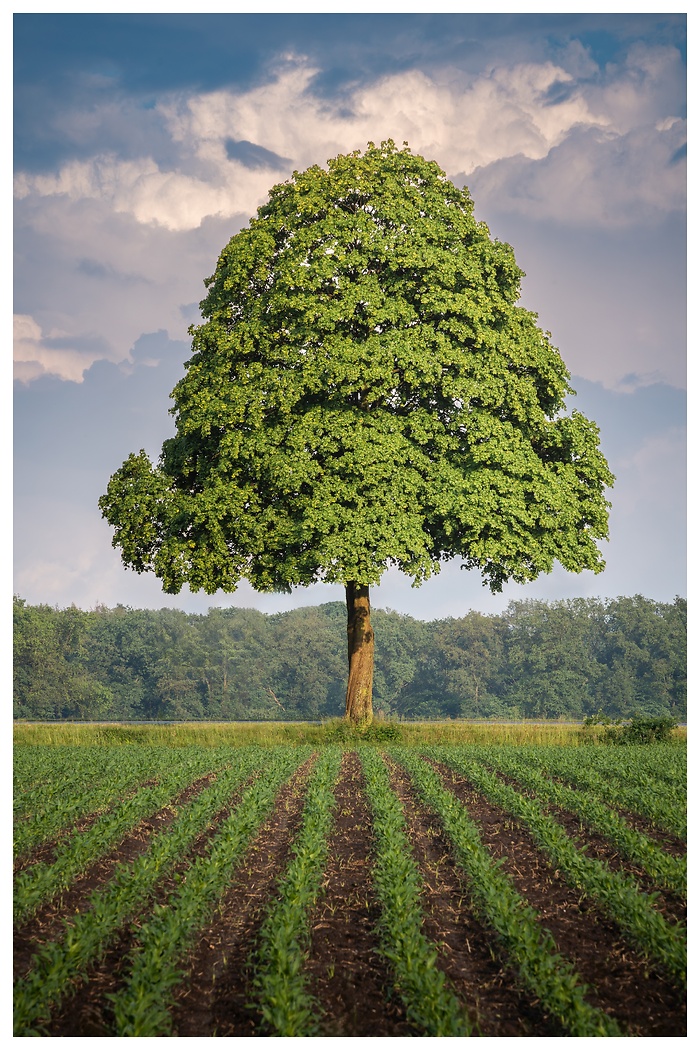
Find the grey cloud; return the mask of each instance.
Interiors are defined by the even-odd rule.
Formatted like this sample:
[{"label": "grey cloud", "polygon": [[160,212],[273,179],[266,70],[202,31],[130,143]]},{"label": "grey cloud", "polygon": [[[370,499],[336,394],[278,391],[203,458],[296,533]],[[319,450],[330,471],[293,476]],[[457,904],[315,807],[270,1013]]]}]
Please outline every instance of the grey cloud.
[{"label": "grey cloud", "polygon": [[47,336],[42,339],[42,345],[48,349],[61,350],[70,350],[84,355],[88,358],[109,356],[109,346],[105,339],[98,335],[75,335],[73,336]]},{"label": "grey cloud", "polygon": [[685,211],[686,189],[684,173],[670,162],[683,147],[685,127],[679,122],[661,131],[654,128],[635,129],[624,135],[616,135],[599,128],[574,128],[562,143],[552,148],[544,158],[534,160],[520,155],[503,159],[477,169],[467,178],[470,188],[483,204],[497,205],[501,211],[525,212],[531,216],[569,225],[628,226],[658,221],[670,212]]},{"label": "grey cloud", "polygon": [[578,84],[573,80],[569,81],[557,81],[551,84],[543,96],[542,100],[545,106],[555,106],[567,101],[575,95],[578,91]]},{"label": "grey cloud", "polygon": [[77,261],[76,269],[78,273],[101,280],[108,280],[123,284],[145,283],[150,284],[154,283],[142,274],[122,272],[93,258],[83,257]]},{"label": "grey cloud", "polygon": [[669,164],[673,166],[687,160],[687,143],[683,143],[673,154],[670,159]]},{"label": "grey cloud", "polygon": [[226,153],[229,160],[237,160],[246,167],[255,170],[266,169],[276,171],[288,170],[292,164],[291,158],[282,157],[272,151],[246,140],[236,140],[228,138],[225,143]]}]

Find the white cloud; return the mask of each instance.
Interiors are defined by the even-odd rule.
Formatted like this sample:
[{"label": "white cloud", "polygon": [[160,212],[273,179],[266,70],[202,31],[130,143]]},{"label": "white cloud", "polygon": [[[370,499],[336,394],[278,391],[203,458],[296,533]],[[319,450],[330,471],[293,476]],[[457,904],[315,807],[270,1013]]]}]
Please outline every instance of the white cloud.
[{"label": "white cloud", "polygon": [[16,314],[13,318],[13,353],[15,378],[26,383],[43,375],[49,374],[76,382],[82,382],[84,370],[91,364],[91,360],[81,351],[69,348],[52,348],[46,344],[40,325],[30,315]]},{"label": "white cloud", "polygon": [[[616,188],[609,169],[620,155],[619,139],[649,125],[639,149],[651,150],[643,178],[626,185],[629,212],[652,193],[658,202],[666,183],[648,191],[648,174],[659,174],[660,159],[652,137],[672,130],[663,124],[669,113],[659,111],[660,100],[671,105],[679,58],[675,50],[638,47],[616,77],[609,73],[606,84],[577,82],[567,70],[553,62],[527,63],[490,69],[480,76],[468,79],[453,70],[445,72],[439,81],[417,70],[385,76],[339,100],[328,101],[310,90],[317,70],[302,59],[286,60],[269,82],[245,92],[218,91],[205,94],[169,96],[156,107],[164,130],[178,149],[178,163],[168,170],[149,156],[126,160],[109,153],[70,163],[54,174],[17,175],[15,190],[17,197],[66,195],[70,200],[97,199],[145,224],[156,224],[177,232],[197,227],[206,215],[252,214],[280,173],[267,169],[251,169],[227,156],[226,140],[251,142],[301,167],[324,162],[329,156],[391,137],[436,160],[449,172],[469,173],[512,157],[540,162],[569,138],[583,148],[565,153],[566,164],[580,167],[579,175],[592,175],[590,192],[601,198]],[[542,196],[549,193],[548,171],[533,170]],[[597,130],[593,155],[579,133],[585,128]],[[589,210],[596,218],[604,212],[603,202]],[[562,179],[562,172],[556,167],[552,177]],[[672,208],[679,194],[674,184]]]},{"label": "white cloud", "polygon": [[686,205],[686,165],[675,160],[686,141],[685,121],[675,120],[659,129],[652,127],[637,128],[622,134],[599,128],[577,128],[538,162],[519,156],[500,161],[473,173],[469,185],[481,207],[493,206],[505,212],[518,212],[533,218],[577,224],[620,227],[658,220],[671,212],[683,212]]}]

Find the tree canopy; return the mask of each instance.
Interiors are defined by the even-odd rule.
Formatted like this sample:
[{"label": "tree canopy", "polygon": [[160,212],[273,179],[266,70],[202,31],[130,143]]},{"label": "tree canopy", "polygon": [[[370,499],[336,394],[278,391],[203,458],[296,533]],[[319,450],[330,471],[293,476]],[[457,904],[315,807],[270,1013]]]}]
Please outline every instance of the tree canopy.
[{"label": "tree canopy", "polygon": [[454,556],[479,572],[494,592],[508,580],[529,581],[558,561],[569,571],[601,570],[604,565],[596,541],[607,537],[606,487],[614,481],[599,447],[597,426],[577,411],[564,415],[570,375],[535,314],[518,305],[522,275],[509,245],[492,239],[485,223],[476,221],[469,192],[452,184],[438,165],[387,141],[310,168],[274,187],[256,217],[224,247],[201,307],[203,323],[191,328],[193,353],[173,394],[176,436],[165,443],[155,468],[143,451],[131,455],[112,478],[100,504],[127,567],[155,572],[168,593],[182,588],[233,591],[244,577],[259,591],[320,582],[371,585],[393,564],[419,584]]}]

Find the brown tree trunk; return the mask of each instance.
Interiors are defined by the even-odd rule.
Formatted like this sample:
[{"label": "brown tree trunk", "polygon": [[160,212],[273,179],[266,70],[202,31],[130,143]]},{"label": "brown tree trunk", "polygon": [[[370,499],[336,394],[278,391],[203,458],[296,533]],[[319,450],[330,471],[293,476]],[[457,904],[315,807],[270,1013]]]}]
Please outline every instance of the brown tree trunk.
[{"label": "brown tree trunk", "polygon": [[374,647],[374,633],[370,623],[369,586],[348,582],[346,586],[348,652],[349,671],[346,698],[346,718],[355,723],[366,723],[372,721],[372,694]]}]

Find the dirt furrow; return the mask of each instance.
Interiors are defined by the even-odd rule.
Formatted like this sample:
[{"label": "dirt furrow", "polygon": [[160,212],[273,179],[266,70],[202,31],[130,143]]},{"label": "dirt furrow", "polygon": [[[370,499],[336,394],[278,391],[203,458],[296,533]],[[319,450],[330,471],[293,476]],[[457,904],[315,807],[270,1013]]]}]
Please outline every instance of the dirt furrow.
[{"label": "dirt furrow", "polygon": [[589,1000],[616,1018],[632,1036],[680,1036],[686,1033],[686,1007],[684,995],[646,959],[631,948],[616,925],[604,916],[595,903],[569,887],[536,845],[528,831],[504,811],[488,802],[467,779],[445,767],[435,764],[447,787],[460,799],[479,828],[482,840],[494,858],[503,862],[503,869],[512,879],[518,891],[541,915],[542,923],[550,930],[561,953],[572,961],[582,979],[590,988]]},{"label": "dirt furrow", "polygon": [[300,824],[304,801],[304,790],[312,765],[310,758],[295,773],[278,795],[272,816],[266,821],[249,849],[247,856],[220,905],[215,918],[201,934],[190,955],[189,973],[176,993],[173,1014],[174,1034],[181,1037],[204,1036],[257,1036],[260,1016],[253,1004],[252,973],[252,956],[266,907],[288,860],[291,843]]},{"label": "dirt furrow", "polygon": [[[643,868],[620,854],[615,846],[604,835],[585,825],[577,815],[554,805],[548,804],[543,800],[539,800],[542,809],[563,826],[567,833],[586,856],[604,863],[613,871],[623,873],[635,879],[644,893],[656,895],[655,906],[670,922],[685,922],[687,918],[687,909],[684,901],[677,895],[659,888]],[[527,798],[537,798],[536,792],[524,789],[514,778],[501,773],[496,769],[492,771],[505,783]]]},{"label": "dirt furrow", "polygon": [[379,907],[374,897],[371,876],[372,822],[364,792],[361,766],[356,752],[346,752],[343,757],[340,780],[336,788],[335,824],[329,843],[329,858],[323,881],[322,895],[311,917],[311,945],[305,969],[310,979],[310,989],[322,1008],[321,1030],[326,1037],[403,1036],[417,1035],[415,1029],[407,1022],[402,1004],[392,992],[392,981],[388,966],[379,954],[375,929],[379,915]]},{"label": "dirt furrow", "polygon": [[[204,854],[210,841],[216,836],[218,829],[237,805],[245,788],[257,774],[253,775],[233,793],[229,802],[217,815],[208,828],[199,836],[179,863],[173,866],[158,884],[155,894],[150,898],[146,908],[117,933],[104,956],[91,970],[88,980],[78,987],[53,1015],[48,1030],[50,1036],[114,1036],[114,1022],[110,996],[119,990],[123,983],[125,969],[129,964],[129,953],[135,944],[135,932],[141,923],[147,920],[156,905],[165,903],[177,886],[177,878],[198,857]],[[205,786],[215,775],[211,774],[200,786]]]}]

